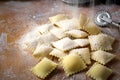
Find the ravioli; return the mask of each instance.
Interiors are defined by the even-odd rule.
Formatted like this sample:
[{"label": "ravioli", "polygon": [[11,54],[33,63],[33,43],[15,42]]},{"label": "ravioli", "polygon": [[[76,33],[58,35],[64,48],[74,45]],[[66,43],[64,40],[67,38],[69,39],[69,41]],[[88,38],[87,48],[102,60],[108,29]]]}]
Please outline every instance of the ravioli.
[{"label": "ravioli", "polygon": [[50,22],[53,24],[62,20],[68,19],[68,17],[64,14],[60,14],[50,17],[49,18]]},{"label": "ravioli", "polygon": [[[22,43],[24,43],[23,45],[25,44],[27,47],[33,54],[32,54],[35,58],[40,60],[40,62],[32,68],[31,67],[31,72],[41,79],[45,79],[57,66],[58,61],[59,62],[67,76],[70,76],[77,73],[82,72],[80,71],[86,72],[87,68],[86,70],[87,66],[88,66],[87,76],[88,76],[96,80],[107,80],[112,73],[112,70],[104,66],[105,65],[110,62],[114,57],[115,59],[115,55],[105,51],[113,50],[112,49],[112,44],[114,43],[115,39],[112,37],[101,32],[100,28],[96,25],[94,23],[90,18],[85,15],[86,14],[81,13],[79,18],[69,18],[64,14],[60,14],[50,17],[48,22],[51,22],[41,25],[39,25],[34,28],[26,35],[25,34],[25,38]],[[92,63],[93,60],[96,61],[93,65],[94,66],[90,67],[93,62]],[[54,60],[55,62],[52,61],[51,58],[55,58]],[[56,60],[57,57],[57,62]]]},{"label": "ravioli", "polygon": [[75,29],[79,29],[80,28],[80,24],[78,19],[74,18],[70,19],[68,19],[60,21],[55,23],[55,25],[61,28],[66,31],[69,30]]},{"label": "ravioli", "polygon": [[83,30],[87,31],[89,34],[94,35],[100,33],[101,31],[98,26],[94,24],[94,22],[90,19],[88,23],[85,25],[84,24]]},{"label": "ravioli", "polygon": [[41,44],[43,45],[39,44],[38,44],[33,54],[33,56],[40,58],[40,59],[45,57],[49,57],[49,53],[52,51],[52,47],[48,44]]},{"label": "ravioli", "polygon": [[71,30],[64,33],[67,33],[65,34],[74,38],[84,38],[88,36],[89,35],[85,32],[80,30]]},{"label": "ravioli", "polygon": [[80,47],[84,47],[89,45],[90,43],[88,39],[74,39],[74,40]]},{"label": "ravioli", "polygon": [[85,23],[86,25],[89,19],[85,14],[81,13],[80,16],[80,20],[79,18],[80,24],[80,29],[83,29],[83,25],[84,27]]},{"label": "ravioli", "polygon": [[89,48],[77,48],[79,49],[74,49],[70,51],[70,54],[79,54],[82,58],[86,64],[91,64],[90,56],[90,52]]},{"label": "ravioli", "polygon": [[30,33],[25,36],[25,40],[24,43],[28,49],[32,52],[34,52],[35,49],[37,45],[40,41],[41,34],[40,36],[39,32],[33,32],[32,34]]},{"label": "ravioli", "polygon": [[80,45],[77,44],[72,40],[68,37],[66,37],[62,39],[54,42],[52,42],[52,45],[58,49],[64,51],[69,51],[71,49],[78,47]]},{"label": "ravioli", "polygon": [[57,66],[57,64],[49,59],[47,58],[43,58],[39,63],[32,68],[31,67],[31,72],[37,76],[43,79],[45,79]]},{"label": "ravioli", "polygon": [[58,58],[61,58],[67,55],[66,53],[57,49],[54,49],[48,54],[56,57]]},{"label": "ravioli", "polygon": [[110,75],[112,74],[112,70],[98,63],[94,63],[92,67],[90,68],[86,74],[96,80],[107,80]]},{"label": "ravioli", "polygon": [[42,35],[41,37],[41,41],[43,41],[43,43],[47,43],[52,44],[50,43],[58,40],[58,38],[50,32],[47,33]]},{"label": "ravioli", "polygon": [[55,35],[58,39],[64,38],[66,36],[64,32],[65,32],[63,29],[59,28],[54,28],[50,30],[51,33]]},{"label": "ravioli", "polygon": [[87,66],[86,65],[80,56],[76,54],[70,54],[64,57],[63,58],[61,61],[61,63],[65,72],[67,76],[69,76],[78,72],[86,68]]},{"label": "ravioli", "polygon": [[102,33],[97,35],[92,35],[88,37],[89,39],[90,45],[92,50],[112,50],[112,45],[115,39],[112,37]]},{"label": "ravioli", "polygon": [[97,50],[99,51],[92,52],[91,55],[92,55],[91,58],[96,61],[100,63],[105,65],[107,63],[111,61],[115,56],[115,55],[108,52],[103,51],[101,50]]},{"label": "ravioli", "polygon": [[39,27],[38,32],[39,30],[40,34],[42,34],[46,33],[53,27],[52,24],[44,24],[40,26]]}]

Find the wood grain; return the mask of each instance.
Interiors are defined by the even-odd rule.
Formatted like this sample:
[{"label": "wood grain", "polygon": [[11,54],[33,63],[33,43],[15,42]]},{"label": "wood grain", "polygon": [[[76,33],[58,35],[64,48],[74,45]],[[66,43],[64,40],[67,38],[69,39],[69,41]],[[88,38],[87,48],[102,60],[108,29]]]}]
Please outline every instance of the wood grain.
[{"label": "wood grain", "polygon": [[[18,1],[12,1],[0,2],[0,33],[6,33],[8,36],[8,48],[4,49],[1,53],[0,51],[0,80],[41,80],[31,73],[29,70],[31,67],[38,63],[38,60],[33,57],[30,52],[23,52],[19,47],[17,41],[23,36],[21,35],[27,34],[25,33],[31,29],[32,28],[37,26],[35,25],[40,25],[45,23],[48,22],[48,17],[55,15],[55,14],[64,13],[69,16],[72,17],[70,16],[78,17],[81,12],[86,14],[88,16],[93,17],[96,11],[99,10],[104,9],[110,11],[113,15],[113,19],[117,21],[120,21],[120,17],[119,13],[116,12],[119,11],[120,11],[120,6],[114,5],[106,6],[108,5],[100,5],[94,6],[93,4],[85,7],[86,6],[82,7],[82,6],[77,7],[70,5],[68,5],[64,3],[60,0],[40,0],[38,1],[26,1],[22,2]],[[120,80],[120,29],[119,29],[114,26],[109,26],[100,29],[104,32],[116,38],[116,40],[113,46],[113,51],[110,51],[116,55],[116,58],[106,66],[110,67],[113,71],[113,73],[111,76],[108,80]],[[64,72],[61,68],[61,66],[59,66],[56,70],[51,73],[46,79],[47,80],[92,80],[87,76],[85,75],[85,71],[87,71],[87,69],[79,73],[69,77],[66,77]],[[114,15],[113,13],[114,11]]]}]

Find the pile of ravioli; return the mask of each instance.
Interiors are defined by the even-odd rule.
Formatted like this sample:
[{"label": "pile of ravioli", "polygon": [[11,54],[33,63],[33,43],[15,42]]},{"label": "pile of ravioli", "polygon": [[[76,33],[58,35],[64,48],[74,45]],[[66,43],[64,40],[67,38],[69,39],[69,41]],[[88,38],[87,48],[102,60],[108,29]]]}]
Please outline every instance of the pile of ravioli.
[{"label": "pile of ravioli", "polygon": [[[32,38],[26,41],[25,40],[25,44],[29,50],[33,53],[32,55],[36,58],[40,59],[40,62],[33,67],[32,67],[30,71],[38,77],[42,78],[40,79],[45,79],[52,71],[56,69],[59,64],[65,72],[66,76],[74,75],[75,74],[81,72],[85,69],[89,71],[86,72],[86,75],[96,80],[107,80],[110,75],[112,74],[112,70],[104,65],[108,64],[114,57],[115,59],[115,55],[111,53],[107,52],[111,50],[112,50],[112,44],[114,43],[115,39],[112,37],[106,34],[102,33],[98,26],[95,25],[93,21],[84,14],[80,14],[80,17],[78,18],[70,18],[64,14],[59,14],[48,18],[50,21],[50,22],[46,24],[40,25],[35,32],[32,33],[32,35],[27,36]],[[57,58],[57,62],[54,62],[52,58],[55,57]],[[91,65],[93,66],[90,67],[89,69],[88,66]],[[92,64],[91,61],[95,63],[93,65]]]}]

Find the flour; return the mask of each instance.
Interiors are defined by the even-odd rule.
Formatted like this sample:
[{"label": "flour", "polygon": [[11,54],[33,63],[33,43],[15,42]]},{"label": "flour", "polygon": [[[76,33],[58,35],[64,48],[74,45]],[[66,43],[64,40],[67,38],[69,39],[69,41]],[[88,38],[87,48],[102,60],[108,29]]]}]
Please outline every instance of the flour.
[{"label": "flour", "polygon": [[0,38],[0,52],[1,52],[8,48],[7,38],[7,34],[5,33],[1,33]]},{"label": "flour", "polygon": [[12,67],[9,68],[2,73],[5,75],[6,75],[6,77],[12,78],[11,79],[16,77],[15,73],[13,71]]}]

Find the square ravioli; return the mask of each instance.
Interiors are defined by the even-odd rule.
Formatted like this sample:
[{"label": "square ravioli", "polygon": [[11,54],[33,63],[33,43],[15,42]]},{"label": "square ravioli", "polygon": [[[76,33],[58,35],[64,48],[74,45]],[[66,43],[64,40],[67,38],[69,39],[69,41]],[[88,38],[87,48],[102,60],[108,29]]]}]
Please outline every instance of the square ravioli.
[{"label": "square ravioli", "polygon": [[54,42],[52,42],[52,45],[58,49],[64,51],[69,51],[71,49],[78,47],[78,44],[77,44],[72,40],[68,37],[66,37],[62,39]]},{"label": "square ravioli", "polygon": [[83,29],[83,27],[87,22],[88,24],[89,19],[85,14],[81,13],[80,16],[80,20],[79,18],[80,24],[80,29]]},{"label": "square ravioli", "polygon": [[62,20],[64,20],[68,18],[65,14],[60,14],[50,17],[49,18],[50,22],[53,24]]},{"label": "square ravioli", "polygon": [[68,19],[57,22],[54,24],[61,28],[67,31],[67,30],[78,29],[80,28],[80,24],[78,19],[74,18],[72,19]]},{"label": "square ravioli", "polygon": [[23,44],[24,43],[26,47],[27,48],[29,49],[27,50],[31,50],[29,51],[34,52],[35,49],[38,43],[40,42],[41,36],[38,31],[34,31],[36,32],[31,32],[25,35],[24,40]]},{"label": "square ravioli", "polygon": [[112,70],[98,63],[94,63],[92,67],[90,68],[86,74],[96,80],[107,80],[108,77],[112,74]]},{"label": "square ravioli", "polygon": [[55,35],[58,39],[64,38],[66,36],[64,32],[65,32],[63,29],[59,28],[56,27],[56,28],[51,29],[50,32]]},{"label": "square ravioli", "polygon": [[112,37],[102,33],[101,33],[97,35],[92,35],[88,37],[89,39],[90,45],[92,50],[112,50],[112,45],[115,39]]},{"label": "square ravioli", "polygon": [[64,70],[68,77],[69,76],[73,74],[77,73],[82,70],[86,68],[87,66],[86,65],[80,56],[76,54],[70,54],[64,57],[60,60],[62,62],[60,62]]},{"label": "square ravioli", "polygon": [[31,72],[37,76],[43,79],[45,79],[57,66],[57,64],[49,59],[47,58],[43,58],[39,63],[32,68],[31,67]]},{"label": "square ravioli", "polygon": [[44,43],[47,43],[52,44],[50,43],[58,40],[58,39],[55,35],[50,32],[46,33],[42,35],[41,34],[41,38],[40,41]]},{"label": "square ravioli", "polygon": [[44,25],[40,25],[38,31],[42,34],[46,33],[53,27],[52,24],[42,24]]},{"label": "square ravioli", "polygon": [[115,58],[115,55],[108,52],[102,51],[103,50],[99,50],[91,53],[91,58],[96,61],[100,63],[105,65],[105,64],[109,62],[114,58]]},{"label": "square ravioli", "polygon": [[90,44],[88,39],[74,39],[74,40],[80,47],[84,47],[89,45]]},{"label": "square ravioli", "polygon": [[54,48],[49,54],[50,55],[54,56],[58,58],[61,58],[67,55],[66,53],[60,50]]},{"label": "square ravioli", "polygon": [[90,19],[88,22],[88,24],[87,22],[85,26],[84,24],[83,30],[87,31],[89,34],[93,35],[97,34],[101,32],[100,28],[95,24],[94,24],[93,20]]},{"label": "square ravioli", "polygon": [[33,56],[34,56],[41,59],[41,58],[48,57],[49,57],[49,53],[52,51],[52,47],[48,44],[41,44],[43,45],[39,44],[38,44],[33,54]]},{"label": "square ravioli", "polygon": [[82,58],[86,64],[91,64],[90,56],[90,52],[89,48],[77,48],[79,49],[74,49],[69,52],[71,54],[79,54]]},{"label": "square ravioli", "polygon": [[84,38],[88,36],[89,35],[85,32],[80,30],[69,30],[71,31],[66,31],[65,34],[74,38]]}]

